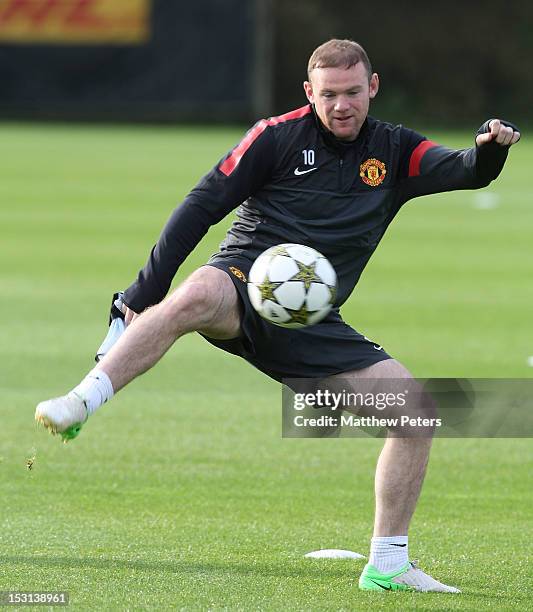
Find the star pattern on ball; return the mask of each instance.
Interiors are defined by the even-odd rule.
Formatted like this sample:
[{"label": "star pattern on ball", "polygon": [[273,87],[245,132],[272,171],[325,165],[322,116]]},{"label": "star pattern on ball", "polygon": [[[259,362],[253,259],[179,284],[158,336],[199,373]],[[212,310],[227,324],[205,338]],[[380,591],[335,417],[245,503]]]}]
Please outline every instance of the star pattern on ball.
[{"label": "star pattern on ball", "polygon": [[298,272],[289,280],[294,281],[302,281],[307,291],[309,290],[313,282],[319,283],[323,282],[321,278],[317,275],[316,270],[316,261],[309,265],[306,265],[298,260],[294,260],[294,261],[298,267]]},{"label": "star pattern on ball", "polygon": [[284,246],[280,245],[273,247],[270,252],[271,257],[274,258],[274,257],[279,255],[284,256],[290,256],[288,252]]},{"label": "star pattern on ball", "polygon": [[257,286],[261,294],[262,301],[269,300],[276,302],[277,301],[274,295],[274,290],[278,288],[282,283],[278,282],[272,282],[266,277],[261,284]]},{"label": "star pattern on ball", "polygon": [[292,310],[286,309],[291,316],[291,323],[295,323],[300,324],[304,326],[308,324],[308,312],[306,304],[305,305],[305,301],[301,308],[297,310]]}]

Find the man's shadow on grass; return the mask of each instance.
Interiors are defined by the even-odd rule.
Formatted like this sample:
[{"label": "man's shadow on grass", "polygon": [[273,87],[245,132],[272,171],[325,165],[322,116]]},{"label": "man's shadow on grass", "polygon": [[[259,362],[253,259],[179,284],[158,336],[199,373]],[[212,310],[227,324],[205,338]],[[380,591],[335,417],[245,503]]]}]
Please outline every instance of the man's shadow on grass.
[{"label": "man's shadow on grass", "polygon": [[351,577],[357,577],[362,569],[362,563],[355,564],[347,560],[337,560],[331,563],[318,560],[300,559],[305,567],[293,565],[297,560],[278,561],[277,565],[248,562],[209,562],[201,563],[184,560],[176,561],[159,561],[155,562],[139,560],[130,560],[93,557],[78,558],[63,556],[0,555],[0,566],[26,564],[34,567],[72,569],[94,569],[98,570],[121,569],[136,570],[146,572],[180,574],[195,574],[199,572],[205,572],[247,575],[258,575],[276,577],[301,577],[313,575],[332,578]]},{"label": "man's shadow on grass", "polygon": [[[332,563],[319,560],[302,559],[281,561],[276,565],[247,562],[229,563],[215,562],[163,561],[157,562],[90,557],[80,558],[61,556],[53,556],[6,555],[0,557],[0,566],[13,565],[30,565],[34,567],[72,569],[94,569],[98,570],[125,569],[154,573],[184,574],[209,573],[235,574],[243,576],[252,575],[281,578],[318,577],[335,579],[349,579],[355,583],[362,568],[362,563],[354,563],[347,560],[336,560]],[[463,596],[483,597],[483,599],[502,600],[502,594],[489,593],[485,590],[472,590],[463,585]],[[529,593],[522,595],[515,593],[513,599],[519,601],[530,601]],[[302,566],[293,565],[296,561],[302,562]],[[438,608],[445,611],[453,608]]]}]

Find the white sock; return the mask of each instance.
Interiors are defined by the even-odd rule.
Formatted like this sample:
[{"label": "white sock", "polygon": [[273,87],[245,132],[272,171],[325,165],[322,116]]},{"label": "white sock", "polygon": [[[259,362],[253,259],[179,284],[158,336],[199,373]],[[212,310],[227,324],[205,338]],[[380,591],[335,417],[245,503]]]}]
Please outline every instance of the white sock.
[{"label": "white sock", "polygon": [[71,393],[75,393],[85,401],[89,415],[90,415],[99,407],[113,397],[114,393],[111,381],[105,372],[100,369],[95,368],[83,379],[79,385],[72,389]]},{"label": "white sock", "polygon": [[373,565],[380,573],[385,574],[391,573],[400,569],[408,563],[408,536],[392,536],[390,537],[373,537],[371,540],[371,546],[369,560],[369,564]]}]

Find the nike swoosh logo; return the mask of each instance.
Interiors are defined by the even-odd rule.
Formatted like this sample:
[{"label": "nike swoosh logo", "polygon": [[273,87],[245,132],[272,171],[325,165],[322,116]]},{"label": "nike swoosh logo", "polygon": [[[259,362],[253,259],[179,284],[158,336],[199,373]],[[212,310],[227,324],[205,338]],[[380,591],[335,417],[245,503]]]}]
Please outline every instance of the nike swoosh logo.
[{"label": "nike swoosh logo", "polygon": [[298,176],[306,174],[315,170],[319,168],[316,167],[313,167],[313,168],[302,170],[301,170],[298,168],[295,169],[294,172],[295,175]]},{"label": "nike swoosh logo", "polygon": [[399,544],[391,543],[392,546],[401,547],[406,547],[406,544]]},{"label": "nike swoosh logo", "polygon": [[387,586],[384,586],[378,582],[375,581],[371,579],[370,578],[371,582],[372,582],[381,588],[385,590],[392,590],[392,587],[390,585],[386,587]]}]

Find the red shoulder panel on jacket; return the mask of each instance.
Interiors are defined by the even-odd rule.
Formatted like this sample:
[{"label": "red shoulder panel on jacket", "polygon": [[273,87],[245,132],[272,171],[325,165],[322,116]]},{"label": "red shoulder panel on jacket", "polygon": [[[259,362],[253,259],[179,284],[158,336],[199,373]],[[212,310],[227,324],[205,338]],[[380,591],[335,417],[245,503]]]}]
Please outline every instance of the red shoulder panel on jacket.
[{"label": "red shoulder panel on jacket", "polygon": [[253,143],[264,131],[267,127],[280,124],[292,120],[299,119],[312,112],[311,105],[307,105],[279,116],[273,117],[259,121],[247,134],[243,139],[235,148],[227,159],[219,165],[219,170],[228,177],[231,174],[243,156]]}]

